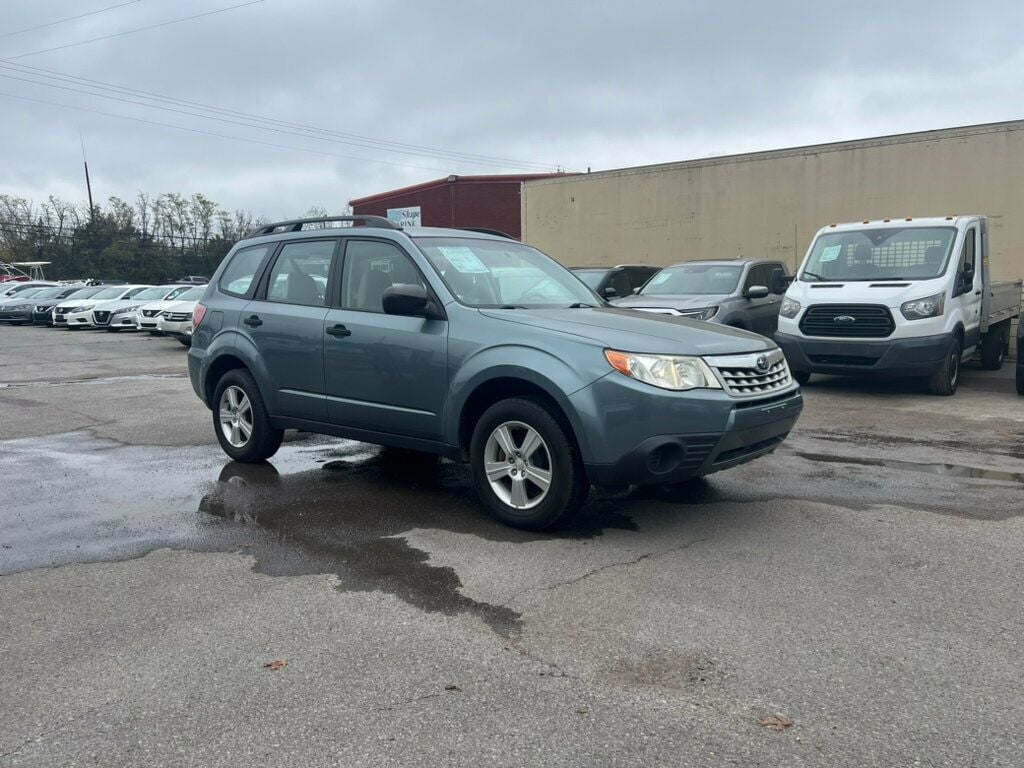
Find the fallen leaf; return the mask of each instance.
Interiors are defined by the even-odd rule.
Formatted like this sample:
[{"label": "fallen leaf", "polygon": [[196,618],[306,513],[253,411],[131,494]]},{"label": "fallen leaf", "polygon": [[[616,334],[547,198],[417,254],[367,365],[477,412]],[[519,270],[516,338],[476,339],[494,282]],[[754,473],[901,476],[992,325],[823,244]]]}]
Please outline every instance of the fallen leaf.
[{"label": "fallen leaf", "polygon": [[786,715],[777,713],[775,716],[766,716],[761,718],[757,721],[760,726],[765,727],[775,732],[781,732],[794,725],[794,721]]},{"label": "fallen leaf", "polygon": [[288,665],[288,661],[284,659],[276,659],[274,660],[263,664],[263,667],[272,671],[276,671],[281,669]]}]

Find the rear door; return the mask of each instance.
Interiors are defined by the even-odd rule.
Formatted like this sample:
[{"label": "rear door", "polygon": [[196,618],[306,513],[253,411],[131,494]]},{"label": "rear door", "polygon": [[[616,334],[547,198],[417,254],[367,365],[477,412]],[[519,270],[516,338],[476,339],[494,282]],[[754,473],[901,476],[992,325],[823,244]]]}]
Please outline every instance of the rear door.
[{"label": "rear door", "polygon": [[430,291],[413,259],[393,241],[351,237],[346,242],[336,307],[329,310],[324,324],[326,385],[328,415],[331,422],[347,427],[434,440],[443,439],[442,420],[448,392],[447,363],[448,321],[384,314],[381,299],[388,286],[399,284],[421,284]]},{"label": "rear door", "polygon": [[304,240],[290,240],[281,245],[261,280],[253,299],[244,306],[239,319],[238,329],[253,341],[264,364],[268,381],[262,384],[269,411],[274,415],[326,422],[323,352],[324,348],[323,326],[327,311],[329,289],[338,241],[335,237]]}]

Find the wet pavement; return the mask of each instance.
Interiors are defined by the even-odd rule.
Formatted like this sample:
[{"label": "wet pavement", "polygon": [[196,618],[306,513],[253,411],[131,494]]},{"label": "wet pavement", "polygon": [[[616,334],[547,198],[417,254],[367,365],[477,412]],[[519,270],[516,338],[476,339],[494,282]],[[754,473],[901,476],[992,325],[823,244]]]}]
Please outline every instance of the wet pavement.
[{"label": "wet pavement", "polygon": [[[209,416],[174,366],[183,360],[176,341],[81,333],[97,361],[73,376],[53,366],[67,332],[0,328],[0,392],[0,649],[7,667],[0,688],[9,710],[0,731],[0,764],[295,765],[409,764],[424,765],[1019,765],[1024,611],[1024,400],[1012,395],[1012,376],[968,370],[957,398],[930,398],[907,386],[823,379],[806,387],[807,410],[790,439],[771,456],[700,481],[667,487],[593,493],[579,521],[550,535],[514,531],[490,519],[473,497],[466,467],[420,455],[294,432],[268,465],[228,462],[213,441]],[[11,360],[34,345],[43,347],[35,367]],[[778,733],[758,723],[777,714],[795,721]],[[289,663],[276,672],[262,667],[277,657]]]}]

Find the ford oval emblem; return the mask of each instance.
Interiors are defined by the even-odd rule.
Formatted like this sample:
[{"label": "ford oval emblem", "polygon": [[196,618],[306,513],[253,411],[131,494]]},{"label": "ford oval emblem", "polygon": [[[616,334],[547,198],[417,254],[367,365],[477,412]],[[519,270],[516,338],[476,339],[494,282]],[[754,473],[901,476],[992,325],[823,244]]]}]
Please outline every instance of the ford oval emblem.
[{"label": "ford oval emblem", "polygon": [[769,367],[769,363],[767,358],[765,355],[761,355],[756,359],[755,363],[757,370],[762,372],[767,371]]},{"label": "ford oval emblem", "polygon": [[846,315],[842,315],[840,316],[834,317],[834,323],[841,324],[851,324],[855,322],[856,318],[852,316]]}]

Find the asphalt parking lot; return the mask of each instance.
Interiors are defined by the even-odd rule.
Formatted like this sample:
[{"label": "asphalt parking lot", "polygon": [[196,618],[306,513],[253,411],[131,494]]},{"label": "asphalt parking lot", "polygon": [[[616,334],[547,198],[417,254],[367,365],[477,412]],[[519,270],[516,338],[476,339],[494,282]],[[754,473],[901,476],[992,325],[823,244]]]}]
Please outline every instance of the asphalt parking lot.
[{"label": "asphalt parking lot", "polygon": [[1024,399],[1015,396],[1011,367],[995,373],[968,368],[955,398],[929,397],[913,385],[817,379],[805,388],[806,408],[797,429],[775,455],[683,487],[593,495],[580,522],[571,530],[541,536],[507,529],[483,515],[463,467],[347,441],[294,434],[269,466],[235,466],[215,444],[209,414],[191,392],[179,343],[143,335],[0,327],[0,700],[0,765],[353,765],[1020,766],[1024,679]]}]

